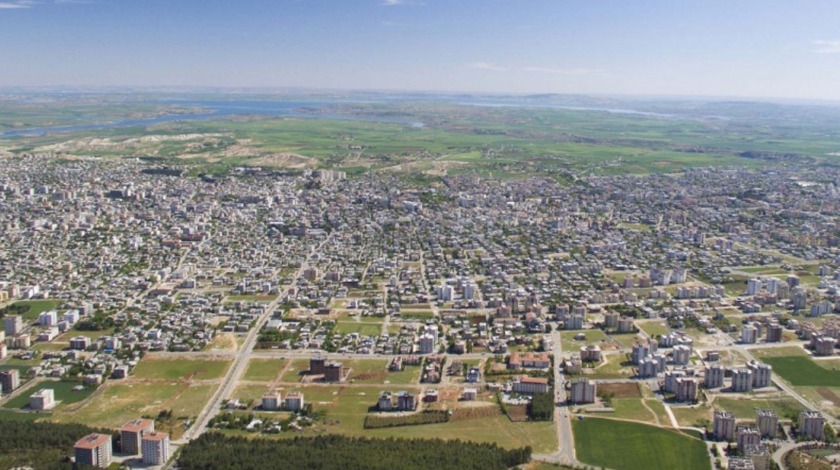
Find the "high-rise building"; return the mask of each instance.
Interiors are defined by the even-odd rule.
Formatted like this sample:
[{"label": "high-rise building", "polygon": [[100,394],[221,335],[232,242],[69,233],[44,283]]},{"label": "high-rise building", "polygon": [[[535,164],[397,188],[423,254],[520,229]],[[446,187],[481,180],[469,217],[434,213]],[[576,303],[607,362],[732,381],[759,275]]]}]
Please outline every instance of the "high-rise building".
[{"label": "high-rise building", "polygon": [[778,425],[778,415],[773,409],[756,409],[757,418],[756,419],[756,426],[761,436],[770,439],[775,439],[777,435]]},{"label": "high-rise building", "polygon": [[672,351],[672,355],[674,364],[681,365],[687,365],[689,362],[692,350],[690,346],[684,345],[675,345]]},{"label": "high-rise building", "polygon": [[736,441],[738,450],[743,453],[744,449],[748,446],[760,446],[761,436],[759,432],[755,427],[749,426],[737,426],[736,433]]},{"label": "high-rise building", "polygon": [[735,426],[736,420],[734,414],[723,411],[715,411],[713,425],[713,438],[720,441],[729,441],[733,439],[735,434]]},{"label": "high-rise building", "polygon": [[753,373],[751,369],[747,368],[738,368],[732,371],[732,391],[744,393],[752,391],[753,385]]},{"label": "high-rise building", "polygon": [[142,440],[142,460],[144,464],[155,465],[164,465],[169,459],[169,445],[170,441],[168,433],[156,432],[143,433]]},{"label": "high-rise building", "polygon": [[148,433],[154,432],[154,421],[147,419],[134,419],[124,424],[120,430],[122,451],[123,453],[131,455],[136,455],[141,453],[141,440],[144,435]]},{"label": "high-rise building", "polygon": [[776,323],[771,323],[767,328],[766,338],[766,342],[770,343],[777,342],[781,342],[783,338],[783,328],[780,324]]},{"label": "high-rise building", "polygon": [[23,321],[22,316],[18,315],[9,315],[4,318],[4,328],[6,335],[11,337],[19,335],[23,329]]},{"label": "high-rise building", "polygon": [[293,391],[288,393],[287,394],[285,400],[285,409],[292,411],[301,411],[304,407],[304,397],[303,392]]},{"label": "high-rise building", "polygon": [[714,364],[707,368],[705,372],[704,383],[705,387],[709,389],[718,388],[722,387],[724,379],[725,373],[724,367],[718,364]]},{"label": "high-rise building", "polygon": [[772,378],[772,368],[770,365],[754,361],[750,361],[748,367],[752,372],[753,379],[752,388],[761,388],[770,386]]},{"label": "high-rise building", "polygon": [[0,389],[2,392],[7,394],[12,392],[20,386],[19,371],[16,369],[10,369],[8,370],[0,371]]},{"label": "high-rise building", "polygon": [[747,324],[743,326],[741,334],[741,343],[748,344],[752,344],[757,342],[758,336],[758,329],[755,325],[751,324]]},{"label": "high-rise building", "polygon": [[676,400],[683,402],[691,402],[696,401],[698,390],[698,383],[696,379],[683,377],[676,380]]},{"label": "high-rise building", "polygon": [[276,390],[272,390],[267,392],[262,396],[261,403],[261,409],[266,410],[272,411],[280,409],[282,404],[282,400],[281,393]]},{"label": "high-rise building", "polygon": [[588,403],[592,403],[595,401],[596,391],[596,385],[593,381],[592,383],[586,378],[581,378],[571,382],[570,402],[575,404]]},{"label": "high-rise building", "polygon": [[76,464],[93,466],[94,467],[106,468],[111,464],[112,453],[111,436],[93,433],[88,435],[77,441],[74,447],[75,460]]},{"label": "high-rise building", "polygon": [[816,411],[802,411],[800,414],[798,432],[799,436],[816,440],[822,440],[824,436],[825,419],[822,414]]}]

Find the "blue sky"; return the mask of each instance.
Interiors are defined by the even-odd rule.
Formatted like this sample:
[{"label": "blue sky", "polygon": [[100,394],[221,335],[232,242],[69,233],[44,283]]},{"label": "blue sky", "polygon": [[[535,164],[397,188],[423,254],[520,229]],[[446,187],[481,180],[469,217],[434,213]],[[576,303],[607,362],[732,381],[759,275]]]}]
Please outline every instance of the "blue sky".
[{"label": "blue sky", "polygon": [[261,0],[0,0],[0,86],[82,85],[288,87],[543,93],[587,93],[809,98],[840,100],[840,0]]}]

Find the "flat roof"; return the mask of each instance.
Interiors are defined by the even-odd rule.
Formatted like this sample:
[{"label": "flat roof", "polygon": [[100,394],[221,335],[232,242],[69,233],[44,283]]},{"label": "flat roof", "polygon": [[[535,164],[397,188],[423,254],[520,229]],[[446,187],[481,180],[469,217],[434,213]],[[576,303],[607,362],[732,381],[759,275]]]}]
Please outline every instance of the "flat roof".
[{"label": "flat roof", "polygon": [[134,432],[139,432],[144,430],[154,425],[154,421],[147,419],[134,419],[124,424],[120,429],[121,431]]},{"label": "flat roof", "polygon": [[94,449],[99,447],[107,442],[110,442],[111,438],[110,436],[102,434],[93,433],[88,435],[77,441],[74,447],[84,449]]}]

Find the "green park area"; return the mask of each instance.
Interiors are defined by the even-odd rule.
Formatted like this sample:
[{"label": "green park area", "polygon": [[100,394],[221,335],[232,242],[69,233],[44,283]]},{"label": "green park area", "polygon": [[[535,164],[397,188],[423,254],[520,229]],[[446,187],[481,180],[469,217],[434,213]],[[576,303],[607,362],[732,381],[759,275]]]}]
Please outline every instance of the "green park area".
[{"label": "green park area", "polygon": [[675,431],[637,423],[597,418],[588,418],[573,421],[577,459],[586,464],[618,470],[679,469],[686,470],[708,470],[710,465],[705,442]]},{"label": "green park area", "polygon": [[230,366],[231,361],[227,360],[194,359],[158,358],[147,357],[139,362],[133,373],[134,379],[159,380],[204,380],[221,378]]}]

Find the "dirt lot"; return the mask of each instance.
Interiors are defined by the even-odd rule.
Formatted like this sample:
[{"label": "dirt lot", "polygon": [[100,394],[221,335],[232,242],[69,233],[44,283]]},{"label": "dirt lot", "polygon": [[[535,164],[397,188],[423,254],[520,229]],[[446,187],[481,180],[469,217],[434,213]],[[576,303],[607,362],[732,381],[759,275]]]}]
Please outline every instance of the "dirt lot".
[{"label": "dirt lot", "polygon": [[637,398],[642,396],[637,383],[606,383],[604,384],[598,384],[597,389],[599,393],[609,393],[613,394],[614,398]]}]

